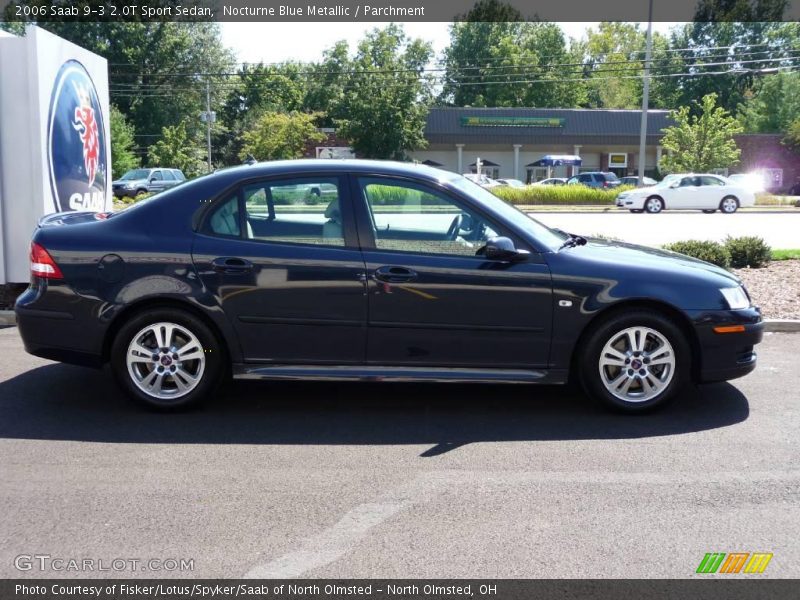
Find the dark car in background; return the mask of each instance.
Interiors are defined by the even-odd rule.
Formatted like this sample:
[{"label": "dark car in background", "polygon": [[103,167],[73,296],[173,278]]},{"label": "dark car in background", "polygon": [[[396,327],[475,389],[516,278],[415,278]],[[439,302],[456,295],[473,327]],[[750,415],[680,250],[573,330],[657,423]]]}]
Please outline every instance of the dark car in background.
[{"label": "dark car in background", "polygon": [[567,179],[567,185],[583,185],[596,188],[611,188],[618,187],[621,183],[618,177],[612,172],[585,172]]},{"label": "dark car in background", "polygon": [[[638,176],[626,176],[620,178],[620,185],[628,185],[639,186],[639,180]],[[658,182],[652,178],[646,177],[642,177],[642,186],[655,186]]]},{"label": "dark car in background", "polygon": [[142,168],[130,170],[119,179],[112,182],[112,192],[115,197],[135,197],[140,194],[147,193],[156,193],[176,186],[184,182],[186,178],[182,171],[178,169],[164,168]]},{"label": "dark car in background", "polygon": [[[241,166],[199,178],[113,214],[63,213],[45,217],[34,232],[31,247],[31,284],[15,304],[19,329],[27,351],[44,358],[91,366],[109,364],[121,387],[132,397],[151,406],[170,408],[209,398],[226,375],[246,379],[503,382],[562,384],[575,377],[589,395],[623,411],[638,412],[663,405],[688,383],[727,380],[747,374],[756,367],[755,345],[762,339],[762,320],[738,277],[724,269],[672,252],[589,238],[548,228],[464,177],[420,165],[358,160],[303,160]],[[304,192],[316,188],[337,191],[319,197]]]}]

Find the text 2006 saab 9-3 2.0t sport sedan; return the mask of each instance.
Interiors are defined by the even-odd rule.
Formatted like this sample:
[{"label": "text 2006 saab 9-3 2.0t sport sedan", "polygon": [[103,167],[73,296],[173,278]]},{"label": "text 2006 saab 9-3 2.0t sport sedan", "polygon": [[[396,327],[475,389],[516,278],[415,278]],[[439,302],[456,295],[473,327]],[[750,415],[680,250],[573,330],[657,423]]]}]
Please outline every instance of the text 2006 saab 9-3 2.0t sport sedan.
[{"label": "text 2006 saab 9-3 2.0t sport sedan", "polygon": [[574,374],[589,395],[631,413],[662,405],[688,383],[727,380],[747,374],[757,365],[754,347],[762,338],[761,317],[738,278],[723,269],[675,253],[582,237],[545,227],[460,175],[418,165],[385,162],[308,160],[240,166],[197,179],[114,214],[64,213],[44,217],[32,237],[31,283],[16,304],[19,328],[28,352],[59,361],[98,366],[108,362],[121,386],[134,398],[159,408],[186,405],[211,395],[226,374],[245,379],[353,379],[565,383]]}]

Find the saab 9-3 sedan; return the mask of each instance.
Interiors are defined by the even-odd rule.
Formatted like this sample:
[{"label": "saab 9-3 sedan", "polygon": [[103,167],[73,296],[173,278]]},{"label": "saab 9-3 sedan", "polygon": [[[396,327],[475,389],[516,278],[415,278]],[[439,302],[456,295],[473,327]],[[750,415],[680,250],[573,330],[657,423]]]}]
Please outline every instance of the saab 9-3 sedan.
[{"label": "saab 9-3 sedan", "polygon": [[53,360],[98,367],[108,363],[122,388],[133,398],[156,407],[173,408],[211,397],[225,378],[535,383],[560,385],[575,378],[589,395],[623,411],[638,412],[662,405],[688,384],[733,379],[756,367],[755,345],[762,339],[762,318],[739,279],[724,269],[671,252],[583,237],[544,226],[460,175],[415,164],[352,160],[304,160],[244,165],[204,176],[112,214],[58,213],[41,219],[31,243],[31,284],[15,304],[19,327],[27,352]]}]

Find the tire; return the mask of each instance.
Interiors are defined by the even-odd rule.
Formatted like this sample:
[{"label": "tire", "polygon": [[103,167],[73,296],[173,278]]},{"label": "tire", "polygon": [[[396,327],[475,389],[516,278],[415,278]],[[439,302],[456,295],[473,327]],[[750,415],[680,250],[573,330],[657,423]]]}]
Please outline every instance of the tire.
[{"label": "tire", "polygon": [[701,211],[706,214],[714,214],[716,211],[716,209],[705,209]]},{"label": "tire", "polygon": [[[665,406],[690,380],[691,351],[685,335],[674,322],[657,311],[644,309],[615,313],[597,324],[588,332],[580,358],[579,373],[582,386],[587,395],[620,412],[633,413],[647,412]],[[644,348],[644,353],[636,355],[631,341],[636,341],[639,348]],[[649,355],[653,355],[659,364],[651,364]]]},{"label": "tire", "polygon": [[725,196],[721,201],[719,206],[719,210],[724,214],[732,214],[736,212],[739,207],[739,203],[738,199],[734,196]]},{"label": "tire", "polygon": [[148,192],[148,190],[143,188],[139,188],[141,189],[137,189],[133,195],[132,198],[134,198],[141,194],[144,194]]},{"label": "tire", "polygon": [[644,212],[644,209],[629,209],[631,213],[640,214]]},{"label": "tire", "polygon": [[[198,404],[213,394],[223,379],[225,368],[221,344],[212,331],[197,317],[180,309],[154,308],[134,315],[122,326],[113,341],[110,358],[112,370],[119,385],[133,400],[152,408],[169,410]],[[165,341],[170,345],[160,347],[157,343]],[[157,332],[161,335],[161,340],[156,339]],[[136,344],[142,349],[137,352]]]},{"label": "tire", "polygon": [[652,196],[647,198],[645,202],[644,209],[647,213],[654,214],[658,214],[664,210],[664,201],[660,197],[656,196]]}]

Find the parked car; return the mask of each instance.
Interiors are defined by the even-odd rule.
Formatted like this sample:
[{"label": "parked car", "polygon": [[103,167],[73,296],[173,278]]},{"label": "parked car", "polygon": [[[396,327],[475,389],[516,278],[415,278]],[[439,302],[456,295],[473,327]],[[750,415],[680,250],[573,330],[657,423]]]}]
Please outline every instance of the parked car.
[{"label": "parked car", "polygon": [[562,185],[566,184],[567,180],[566,178],[559,178],[556,177],[552,178],[547,178],[543,180],[534,183],[531,185]]},{"label": "parked car", "polygon": [[[461,176],[416,164],[355,160],[299,160],[236,167],[194,180],[113,214],[63,213],[43,217],[33,235],[31,247],[31,283],[16,303],[17,324],[27,352],[49,359],[90,366],[109,364],[119,384],[132,398],[158,408],[172,408],[211,398],[227,372],[237,379],[278,379],[512,382],[563,384],[575,375],[589,395],[623,411],[639,412],[663,405],[690,381],[722,381],[745,375],[756,367],[754,347],[762,338],[762,319],[739,279],[725,269],[671,252],[581,236],[548,228]],[[326,203],[277,204],[272,200],[284,187],[334,185],[339,192]],[[263,193],[267,207],[250,203],[256,192]]]},{"label": "parked car", "polygon": [[484,174],[466,173],[463,177],[485,188],[491,188],[500,185],[497,181],[491,178]]},{"label": "parked car", "polygon": [[727,214],[733,213],[741,207],[752,207],[755,203],[755,194],[744,187],[734,184],[722,177],[711,174],[672,174],[654,186],[623,192],[618,195],[616,202],[617,207],[636,212],[660,213],[664,210],[696,209],[708,213],[713,213],[717,210]]},{"label": "parked car", "polygon": [[112,182],[112,192],[115,197],[134,197],[143,193],[153,193],[162,191],[178,185],[187,179],[180,169],[158,168],[150,168],[134,169],[129,171],[119,179]]},{"label": "parked car", "polygon": [[764,192],[766,190],[763,177],[758,173],[751,173],[749,174],[733,174],[727,177],[727,180],[731,183],[745,188],[754,193]]},{"label": "parked car", "polygon": [[620,179],[612,172],[585,172],[567,179],[567,185],[584,185],[589,187],[602,188],[612,188],[620,185]]},{"label": "parked car", "polygon": [[[639,186],[639,181],[637,176],[626,176],[620,178],[620,185],[628,185]],[[658,182],[651,178],[647,177],[643,177],[642,180],[643,183],[642,186],[652,186],[657,184]]]},{"label": "parked car", "polygon": [[514,179],[509,179],[503,178],[501,179],[497,179],[496,182],[501,185],[504,186],[516,188],[525,188],[526,184],[520,180]]}]

